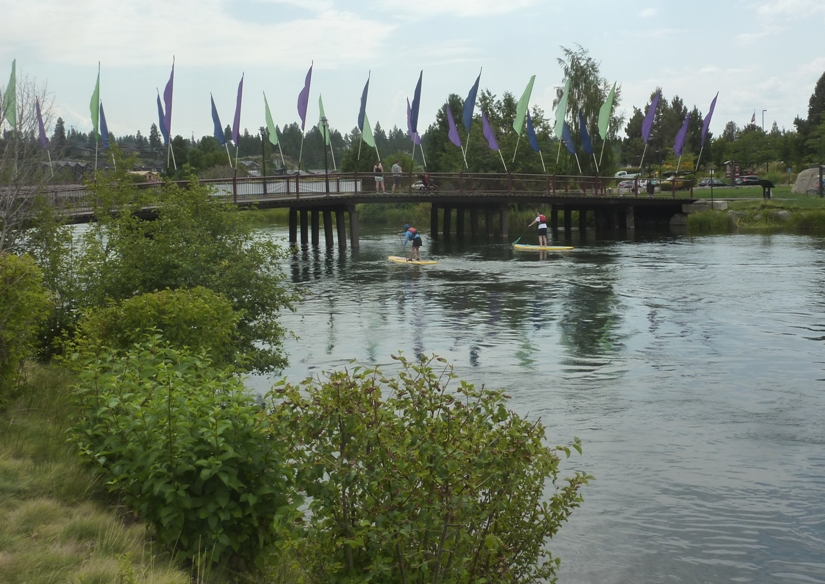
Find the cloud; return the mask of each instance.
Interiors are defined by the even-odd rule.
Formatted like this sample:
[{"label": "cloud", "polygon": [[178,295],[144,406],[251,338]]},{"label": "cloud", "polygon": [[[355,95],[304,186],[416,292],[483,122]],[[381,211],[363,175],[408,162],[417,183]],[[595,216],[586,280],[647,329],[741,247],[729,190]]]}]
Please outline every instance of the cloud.
[{"label": "cloud", "polygon": [[649,18],[655,16],[658,12],[658,10],[654,8],[647,8],[638,13],[639,17],[644,18]]},{"label": "cloud", "polygon": [[[390,12],[401,13],[408,16],[427,17],[447,14],[464,17],[474,17],[507,14],[537,4],[538,0],[420,0],[413,2],[406,0],[385,0],[380,4],[381,8]],[[527,27],[528,21],[524,21]]]},{"label": "cloud", "polygon": [[760,4],[757,8],[757,13],[760,18],[770,21],[780,18],[807,19],[813,14],[819,13],[825,16],[825,4],[820,0],[773,0]]},{"label": "cloud", "polygon": [[[173,54],[190,65],[210,66],[237,63],[264,64],[302,68],[311,58],[324,67],[376,58],[396,27],[348,12],[324,9],[328,3],[316,1],[310,3],[321,11],[307,17],[284,22],[242,22],[229,13],[230,0],[178,0],[174,2],[123,0],[112,2],[104,0],[31,0],[25,3],[9,3],[4,10],[4,31],[0,45],[15,48],[25,45],[34,48],[45,59],[67,64],[85,65],[99,61],[131,66],[166,63]],[[368,31],[372,33],[360,35],[354,42],[353,31]]]}]

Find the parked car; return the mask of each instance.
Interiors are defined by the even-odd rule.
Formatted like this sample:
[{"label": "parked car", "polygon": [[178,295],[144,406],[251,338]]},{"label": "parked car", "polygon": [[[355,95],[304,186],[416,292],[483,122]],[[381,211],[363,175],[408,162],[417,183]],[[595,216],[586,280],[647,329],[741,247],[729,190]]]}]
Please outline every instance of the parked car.
[{"label": "parked car", "polygon": [[735,184],[742,186],[759,185],[759,177],[755,175],[745,175],[735,180]]},{"label": "parked car", "polygon": [[701,187],[721,187],[730,186],[726,182],[716,178],[704,178],[699,181],[698,186]]},{"label": "parked car", "polygon": [[639,181],[629,180],[623,180],[618,183],[618,188],[623,189],[631,189],[635,186],[633,185]]},{"label": "parked car", "polygon": [[628,172],[624,170],[620,170],[614,174],[615,179],[616,178],[620,178],[627,179],[634,178],[640,175],[637,174],[639,173],[628,173]]},{"label": "parked car", "polygon": [[663,179],[660,184],[662,191],[673,190],[675,185],[675,190],[686,189],[692,186],[693,182],[693,177],[681,177],[671,176]]}]

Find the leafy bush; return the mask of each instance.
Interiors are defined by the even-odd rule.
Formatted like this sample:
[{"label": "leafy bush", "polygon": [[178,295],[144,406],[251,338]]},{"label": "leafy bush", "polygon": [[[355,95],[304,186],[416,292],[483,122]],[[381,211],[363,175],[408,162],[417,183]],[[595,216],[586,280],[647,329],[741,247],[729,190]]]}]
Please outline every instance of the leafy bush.
[{"label": "leafy bush", "polygon": [[0,253],[0,408],[2,408],[18,377],[22,361],[33,352],[33,345],[40,322],[48,315],[51,304],[48,292],[42,285],[42,274],[33,259],[29,255],[18,256],[6,253]]},{"label": "leafy bush", "polygon": [[288,442],[247,392],[238,378],[212,367],[204,355],[194,355],[167,346],[156,335],[122,354],[105,348],[94,356],[74,355],[87,361],[75,391],[80,413],[71,434],[82,458],[127,505],[156,527],[158,540],[180,551],[183,556],[217,562],[227,559],[239,567],[263,561],[289,521],[294,507],[292,470],[284,465]]},{"label": "leafy bush", "polygon": [[221,295],[199,286],[192,289],[164,290],[159,292],[143,294],[126,300],[116,306],[89,309],[79,324],[79,343],[95,346],[105,345],[120,349],[125,349],[140,341],[151,331],[156,329],[161,332],[165,341],[178,348],[189,348],[193,353],[206,349],[216,365],[232,364],[234,360],[234,329],[240,315],[233,311],[232,304]]},{"label": "leafy bush", "polygon": [[[560,451],[570,454],[569,448],[544,446],[545,428],[539,421],[531,422],[507,410],[505,393],[476,388],[465,382],[448,391],[448,384],[455,377],[449,365],[437,372],[432,368],[443,360],[433,357],[415,364],[397,356],[402,368],[397,378],[385,378],[378,370],[364,369],[332,373],[325,381],[308,379],[296,386],[281,382],[270,395],[275,423],[286,426],[294,443],[299,485],[309,497],[305,531],[297,541],[295,551],[310,576],[329,583],[358,582],[530,582],[553,578],[557,565],[545,545],[582,500],[579,490],[591,478],[579,471],[548,493],[559,477]],[[578,439],[572,447],[580,451]]]}]

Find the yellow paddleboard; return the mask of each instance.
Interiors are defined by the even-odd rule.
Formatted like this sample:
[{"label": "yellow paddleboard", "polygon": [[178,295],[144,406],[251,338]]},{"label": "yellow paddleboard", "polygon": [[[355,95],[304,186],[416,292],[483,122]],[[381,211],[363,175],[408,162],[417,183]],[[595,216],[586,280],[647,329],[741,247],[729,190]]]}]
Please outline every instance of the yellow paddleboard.
[{"label": "yellow paddleboard", "polygon": [[437,264],[437,261],[429,260],[430,261],[415,260],[409,261],[406,257],[396,256],[388,256],[388,260],[398,263],[412,264],[417,265],[430,265]]},{"label": "yellow paddleboard", "polygon": [[525,244],[514,244],[514,249],[521,251],[568,251],[574,249],[572,246],[544,246]]}]

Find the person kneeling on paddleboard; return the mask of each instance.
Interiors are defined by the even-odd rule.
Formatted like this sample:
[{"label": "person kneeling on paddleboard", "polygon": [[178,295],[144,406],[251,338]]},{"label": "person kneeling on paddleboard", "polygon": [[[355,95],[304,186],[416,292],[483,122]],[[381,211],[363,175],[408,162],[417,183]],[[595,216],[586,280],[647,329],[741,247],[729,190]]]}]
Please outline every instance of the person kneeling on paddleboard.
[{"label": "person kneeling on paddleboard", "polygon": [[534,224],[538,224],[538,238],[539,246],[547,246],[547,225],[546,218],[543,214],[539,214],[532,223],[528,224],[528,228]]},{"label": "person kneeling on paddleboard", "polygon": [[407,261],[413,261],[414,255],[419,262],[420,260],[420,248],[422,245],[422,239],[416,228],[410,226],[409,224],[405,224],[405,238],[401,248],[405,249],[407,242],[411,242],[412,244],[410,255]]}]

